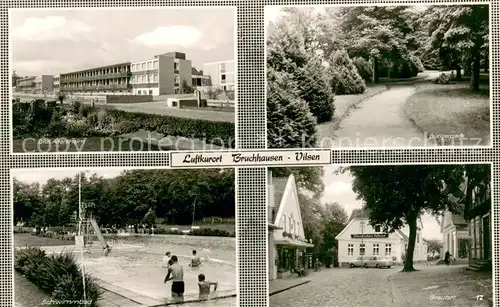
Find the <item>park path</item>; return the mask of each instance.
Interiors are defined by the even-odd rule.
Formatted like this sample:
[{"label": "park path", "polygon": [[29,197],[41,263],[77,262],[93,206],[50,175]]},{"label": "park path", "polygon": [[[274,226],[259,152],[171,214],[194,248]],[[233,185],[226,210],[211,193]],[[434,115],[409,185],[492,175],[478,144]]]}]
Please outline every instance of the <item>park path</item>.
[{"label": "park path", "polygon": [[366,100],[357,105],[341,123],[339,129],[336,131],[334,140],[325,147],[340,148],[399,148],[432,146],[434,145],[424,134],[419,132],[405,116],[403,112],[403,106],[407,99],[415,93],[415,88],[410,85],[391,85],[389,89]]}]

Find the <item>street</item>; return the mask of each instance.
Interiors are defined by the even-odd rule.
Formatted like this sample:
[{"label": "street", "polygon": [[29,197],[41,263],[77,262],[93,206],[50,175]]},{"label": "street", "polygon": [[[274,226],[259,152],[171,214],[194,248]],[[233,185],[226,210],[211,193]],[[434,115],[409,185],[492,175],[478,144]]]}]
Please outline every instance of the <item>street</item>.
[{"label": "street", "polygon": [[310,282],[274,295],[270,297],[270,307],[277,307],[314,306],[321,307],[333,307],[337,306],[354,307],[360,306],[385,307],[458,306],[489,306],[488,299],[492,295],[491,272],[486,274],[482,273],[465,271],[465,267],[460,265],[450,266],[436,266],[414,265],[418,272],[405,273],[399,272],[402,268],[380,269],[343,268],[323,269],[318,272],[314,272],[304,278],[312,280]]}]

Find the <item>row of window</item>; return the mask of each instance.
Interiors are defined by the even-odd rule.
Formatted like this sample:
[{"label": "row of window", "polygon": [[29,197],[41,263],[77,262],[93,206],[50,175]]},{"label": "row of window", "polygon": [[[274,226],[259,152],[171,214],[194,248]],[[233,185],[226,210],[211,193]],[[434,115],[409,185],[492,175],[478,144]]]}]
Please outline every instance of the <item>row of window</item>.
[{"label": "row of window", "polygon": [[158,60],[154,60],[150,61],[134,64],[131,65],[131,71],[138,71],[150,69],[154,69],[158,68]]},{"label": "row of window", "polygon": [[288,217],[288,220],[287,218],[284,214],[281,218],[281,225],[280,225],[283,229],[284,232],[290,233],[295,235],[299,235],[300,224],[299,221],[295,221],[293,217],[293,216]]},{"label": "row of window", "polygon": [[134,76],[131,78],[131,82],[132,84],[151,83],[157,83],[158,81],[158,75],[156,74],[152,74],[150,75],[140,75]]},{"label": "row of window", "polygon": [[[385,256],[390,256],[392,252],[392,245],[390,244],[385,244]],[[380,249],[379,244],[373,244],[373,255],[376,256],[380,255]],[[365,244],[360,244],[359,247],[359,255],[363,256],[364,254],[365,256],[366,249]],[[354,244],[348,244],[348,255],[353,257],[354,253]]]}]

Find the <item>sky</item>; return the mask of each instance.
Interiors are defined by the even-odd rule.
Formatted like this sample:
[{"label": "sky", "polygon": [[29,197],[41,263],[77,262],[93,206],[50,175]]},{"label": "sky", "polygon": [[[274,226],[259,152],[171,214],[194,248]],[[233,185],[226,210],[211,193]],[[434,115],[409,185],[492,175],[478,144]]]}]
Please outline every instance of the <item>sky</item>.
[{"label": "sky", "polygon": [[227,7],[211,8],[156,8],[64,9],[10,9],[10,32],[12,68],[20,76],[47,74],[51,75],[124,62],[139,61],[149,59],[158,54],[175,51],[186,53],[186,57],[197,69],[201,69],[204,63],[219,61],[235,60],[235,26],[235,9]]},{"label": "sky", "polygon": [[[329,202],[330,203],[337,202],[346,210],[349,217],[353,209],[358,209],[362,208],[363,204],[362,200],[357,200],[357,194],[352,191],[352,185],[353,177],[349,172],[339,175],[333,173],[338,168],[333,166],[331,167],[325,167],[325,169],[323,181],[325,185],[325,189],[322,200],[323,203]],[[426,213],[422,218],[423,228],[422,232],[425,239],[437,239],[442,240],[442,235],[440,231],[440,226],[434,217]]]},{"label": "sky", "polygon": [[84,171],[88,171],[88,174],[95,174],[106,179],[118,177],[122,171],[129,169],[120,167],[121,168],[84,168],[86,169],[78,168],[41,168],[37,169],[33,168],[29,169],[16,169],[11,171],[13,177],[22,182],[29,184],[36,183],[45,184],[48,180],[52,178],[58,180],[70,177],[76,176],[79,172]]}]

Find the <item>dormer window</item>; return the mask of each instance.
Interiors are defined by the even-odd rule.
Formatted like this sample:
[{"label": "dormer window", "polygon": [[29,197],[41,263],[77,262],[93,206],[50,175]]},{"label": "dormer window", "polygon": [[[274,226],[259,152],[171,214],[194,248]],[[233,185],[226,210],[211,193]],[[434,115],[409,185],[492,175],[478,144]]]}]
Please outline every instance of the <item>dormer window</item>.
[{"label": "dormer window", "polygon": [[375,225],[375,232],[379,233],[380,231],[381,233],[381,226],[377,225],[376,227]]}]

